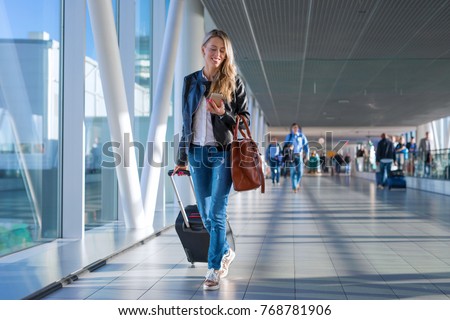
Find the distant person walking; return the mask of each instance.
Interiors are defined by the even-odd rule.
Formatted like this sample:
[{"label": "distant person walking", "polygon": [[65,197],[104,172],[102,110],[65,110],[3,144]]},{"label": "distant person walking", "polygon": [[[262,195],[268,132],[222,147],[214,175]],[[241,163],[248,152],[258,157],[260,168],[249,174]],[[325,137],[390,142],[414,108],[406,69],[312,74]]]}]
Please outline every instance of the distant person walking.
[{"label": "distant person walking", "polygon": [[381,139],[378,143],[376,151],[376,164],[379,169],[376,175],[377,185],[378,189],[384,189],[385,183],[386,185],[386,180],[387,176],[391,170],[391,167],[394,162],[395,165],[396,156],[393,143],[387,137],[385,133],[381,133]]},{"label": "distant person walking", "polygon": [[431,154],[431,142],[429,138],[429,133],[428,130],[425,134],[425,137],[420,140],[419,147],[419,156],[423,162],[424,168],[424,177],[429,177],[430,175],[431,163],[432,159]]},{"label": "distant person walking", "polygon": [[405,169],[406,163],[408,159],[408,150],[406,146],[406,141],[404,136],[400,136],[400,140],[396,147],[395,145],[396,160],[398,165],[398,169],[402,170],[403,171]]},{"label": "distant person walking", "polygon": [[285,164],[289,167],[292,186],[293,193],[297,193],[300,187],[300,182],[303,175],[304,165],[304,161],[307,157],[309,150],[308,141],[305,135],[301,131],[301,127],[296,123],[291,124],[291,132],[286,136],[284,144],[289,146],[292,151],[293,155],[293,161]]},{"label": "distant person walking", "polygon": [[271,172],[272,185],[273,184],[279,184],[280,176],[280,165],[282,154],[282,150],[280,145],[279,145],[276,137],[271,138],[271,142],[266,150],[266,161],[270,168]]},{"label": "distant person walking", "polygon": [[417,150],[417,145],[414,137],[411,137],[409,142],[406,144],[406,148],[408,149],[409,158],[408,165],[408,172],[412,175],[414,175],[415,170],[414,166],[414,162],[417,156],[416,154]]}]

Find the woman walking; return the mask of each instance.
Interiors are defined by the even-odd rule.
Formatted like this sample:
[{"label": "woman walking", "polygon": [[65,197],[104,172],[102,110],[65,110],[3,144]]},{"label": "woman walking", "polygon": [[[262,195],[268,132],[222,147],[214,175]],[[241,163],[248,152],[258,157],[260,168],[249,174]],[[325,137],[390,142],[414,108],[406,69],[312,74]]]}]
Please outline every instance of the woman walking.
[{"label": "woman walking", "polygon": [[220,278],[227,276],[229,267],[235,256],[226,239],[226,211],[229,193],[232,185],[231,172],[231,144],[233,137],[233,128],[236,124],[236,115],[244,117],[249,123],[249,114],[247,110],[247,98],[243,81],[236,74],[236,70],[231,42],[227,34],[223,31],[215,29],[206,34],[201,49],[204,60],[204,68],[185,77],[183,88],[182,114],[183,122],[182,136],[179,146],[177,164],[174,171],[181,169],[187,169],[188,162],[193,180],[197,203],[204,225],[210,235],[210,241],[208,255],[208,269],[203,286],[204,290],[218,290],[220,285]]}]

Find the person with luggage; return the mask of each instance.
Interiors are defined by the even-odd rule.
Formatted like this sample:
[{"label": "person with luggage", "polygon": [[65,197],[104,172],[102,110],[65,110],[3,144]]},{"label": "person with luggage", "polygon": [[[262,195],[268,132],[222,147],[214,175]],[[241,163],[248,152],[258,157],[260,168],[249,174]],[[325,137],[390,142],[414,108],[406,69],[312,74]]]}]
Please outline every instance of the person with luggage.
[{"label": "person with luggage", "polygon": [[301,179],[303,175],[303,168],[304,162],[307,157],[309,152],[308,141],[305,135],[301,131],[301,127],[296,123],[291,124],[291,132],[286,136],[284,144],[292,154],[292,158],[287,161],[286,165],[290,170],[290,174],[293,192],[296,193],[299,191]]},{"label": "person with luggage", "polygon": [[[229,193],[232,185],[231,172],[231,144],[233,137],[233,129],[236,124],[236,115],[243,117],[250,123],[245,86],[242,80],[237,76],[232,45],[229,37],[224,31],[215,29],[206,34],[201,47],[201,51],[204,59],[204,68],[184,77],[182,105],[183,121],[182,136],[179,145],[177,160],[174,173],[181,169],[187,169],[188,162],[193,181],[197,203],[203,223],[210,236],[208,255],[208,268],[203,285],[204,290],[215,290],[219,289],[221,278],[227,276],[229,267],[235,256],[235,252],[231,249],[226,237],[226,212]],[[221,95],[220,102],[212,99],[211,93],[217,93]]]},{"label": "person with luggage", "polygon": [[266,161],[270,168],[271,172],[272,185],[273,184],[279,184],[280,176],[280,162],[282,155],[281,156],[282,151],[281,147],[278,143],[276,137],[272,137],[271,142],[267,148],[266,151],[265,157]]},{"label": "person with luggage", "polygon": [[376,174],[377,186],[379,189],[383,189],[386,184],[386,178],[389,174],[391,170],[391,165],[396,163],[396,156],[393,143],[387,137],[385,133],[381,133],[381,139],[378,143],[376,151],[376,164],[379,169]]}]

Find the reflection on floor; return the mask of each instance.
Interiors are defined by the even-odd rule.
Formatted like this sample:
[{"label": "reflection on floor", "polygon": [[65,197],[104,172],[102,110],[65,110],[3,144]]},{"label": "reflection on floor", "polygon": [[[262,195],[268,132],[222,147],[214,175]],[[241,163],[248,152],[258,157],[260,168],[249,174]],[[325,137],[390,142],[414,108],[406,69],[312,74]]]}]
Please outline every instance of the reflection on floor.
[{"label": "reflection on floor", "polygon": [[450,197],[409,189],[405,192],[382,190],[377,190],[373,182],[346,176],[323,177],[305,176],[299,193],[291,193],[288,180],[283,180],[280,186],[269,185],[266,194],[262,195],[257,191],[236,194],[231,197],[229,209],[230,220],[236,236],[237,255],[227,278],[222,280],[220,291],[204,292],[201,285],[207,266],[199,262],[193,269],[188,262],[173,228],[143,245],[111,258],[104,267],[81,275],[80,279],[47,296],[47,299],[284,299],[448,299],[450,295],[450,218],[448,212]]}]

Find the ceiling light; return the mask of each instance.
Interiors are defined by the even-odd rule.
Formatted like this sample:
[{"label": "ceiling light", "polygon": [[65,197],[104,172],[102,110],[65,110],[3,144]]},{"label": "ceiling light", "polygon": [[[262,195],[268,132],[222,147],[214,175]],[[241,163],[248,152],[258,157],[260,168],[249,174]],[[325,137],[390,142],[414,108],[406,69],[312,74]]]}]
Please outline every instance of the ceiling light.
[{"label": "ceiling light", "polygon": [[337,103],[341,104],[345,104],[351,102],[347,99],[341,99],[337,101],[339,102]]}]

